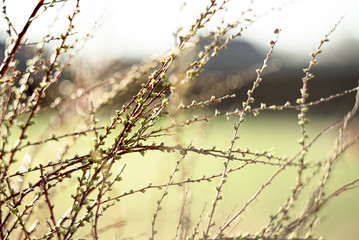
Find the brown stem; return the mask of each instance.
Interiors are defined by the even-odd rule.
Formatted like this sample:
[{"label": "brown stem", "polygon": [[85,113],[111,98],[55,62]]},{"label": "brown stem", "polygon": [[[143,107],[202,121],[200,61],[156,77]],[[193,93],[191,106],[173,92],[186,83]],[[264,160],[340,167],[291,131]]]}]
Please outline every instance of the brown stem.
[{"label": "brown stem", "polygon": [[11,52],[5,60],[1,67],[0,72],[0,77],[4,76],[6,73],[9,67],[10,62],[12,61],[16,54],[17,50],[18,50],[25,35],[34,18],[39,10],[43,5],[44,0],[39,0],[38,4],[37,4],[27,21],[24,27],[18,36],[14,46],[11,51]]}]

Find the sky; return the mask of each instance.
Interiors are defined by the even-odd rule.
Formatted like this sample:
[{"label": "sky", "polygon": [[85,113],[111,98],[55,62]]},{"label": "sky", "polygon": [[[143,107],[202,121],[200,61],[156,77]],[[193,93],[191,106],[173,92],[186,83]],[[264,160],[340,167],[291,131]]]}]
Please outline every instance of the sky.
[{"label": "sky", "polygon": [[[182,34],[195,20],[210,0],[194,0],[190,1],[176,0],[106,0],[102,1],[94,0],[82,0],[80,4],[81,14],[76,18],[75,25],[80,37],[90,32],[92,36],[87,41],[81,52],[83,59],[91,61],[104,61],[120,57],[135,58],[146,58],[163,54],[174,47],[174,40],[173,33],[182,28]],[[330,38],[332,47],[340,48],[344,44],[359,41],[359,0],[353,0],[270,0],[256,0],[252,6],[253,12],[259,15],[265,15],[258,20],[247,30],[243,34],[242,40],[247,41],[261,48],[265,48],[274,37],[273,31],[277,28],[281,29],[277,51],[307,57],[309,52],[314,51],[320,40],[331,30],[341,17],[345,16],[340,25]],[[40,18],[36,22],[29,30],[28,41],[34,41],[44,34],[63,30],[67,18],[52,20],[57,13],[59,9],[48,12]],[[37,4],[37,0],[10,0],[6,1],[8,15],[17,30],[20,31],[25,23],[33,8]],[[241,12],[248,8],[249,0],[230,0],[226,11],[222,11],[209,26],[212,30],[223,19],[229,22],[238,18]],[[74,6],[75,0],[68,0],[65,6],[61,8],[60,14],[69,15]],[[3,20],[0,24],[1,30],[6,29],[6,25]]]}]

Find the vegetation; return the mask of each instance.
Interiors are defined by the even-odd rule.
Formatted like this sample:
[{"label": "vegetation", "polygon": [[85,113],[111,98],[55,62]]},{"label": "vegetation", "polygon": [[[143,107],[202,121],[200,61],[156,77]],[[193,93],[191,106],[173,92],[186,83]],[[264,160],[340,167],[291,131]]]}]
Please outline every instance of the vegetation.
[{"label": "vegetation", "polygon": [[[310,55],[308,66],[303,70],[302,87],[299,89],[297,102],[283,101],[283,105],[258,104],[253,96],[265,78],[264,74],[280,36],[280,29],[273,29],[273,39],[269,41],[268,52],[261,67],[256,70],[256,76],[247,92],[242,108],[226,112],[215,110],[214,114],[211,106],[236,96],[233,95],[214,96],[203,102],[185,98],[192,82],[199,76],[208,62],[224,49],[229,42],[237,38],[258,19],[249,6],[232,22],[221,22],[215,31],[207,30],[207,24],[217,17],[218,12],[227,11],[228,0],[211,0],[187,31],[179,29],[175,49],[159,59],[153,59],[131,66],[129,69],[105,78],[100,77],[96,82],[84,79],[72,82],[62,79],[86,38],[77,40],[74,20],[80,14],[80,1],[39,0],[20,32],[8,17],[6,1],[2,2],[3,14],[8,27],[5,57],[0,68],[0,239],[104,239],[109,230],[123,232],[125,227],[139,229],[137,218],[140,219],[150,211],[152,213],[152,220],[138,231],[131,239],[318,239],[320,236],[315,230],[324,207],[336,197],[359,188],[359,176],[357,174],[338,186],[328,187],[333,169],[344,152],[359,142],[358,135],[347,134],[347,126],[359,109],[359,87],[309,102],[309,82],[316,80],[311,70],[317,65],[317,59],[340,22],[318,42],[318,45]],[[275,150],[284,154],[277,155],[270,148],[257,150],[248,146],[244,133],[245,125],[255,121],[262,116],[262,112],[272,112],[279,115],[281,111],[296,112],[297,126],[300,133],[295,147],[285,143]],[[356,93],[351,111],[309,136],[308,109],[340,97]],[[67,27],[61,35],[45,35],[41,41],[32,44],[24,40],[36,21],[41,21],[48,10],[63,7],[63,4],[72,6],[72,12],[67,17]],[[240,222],[246,220],[247,212],[266,199],[263,195],[279,194],[273,190],[273,185],[283,186],[283,182],[294,183],[289,191],[287,184],[278,200],[282,202],[269,208],[273,213],[260,217],[262,226],[252,232],[242,234]],[[311,156],[315,144],[335,135],[335,144],[327,149],[328,155]],[[21,70],[18,52],[37,46],[26,62],[26,69]],[[218,135],[203,148],[198,142],[197,131],[204,135],[204,132]],[[254,185],[257,189],[243,192],[249,183],[247,171],[263,182]],[[207,203],[193,204],[191,196],[198,193],[208,196]],[[165,214],[167,220],[160,220],[168,209],[167,202],[178,210],[177,215]],[[206,39],[204,49],[194,50],[188,46]],[[120,219],[123,212],[132,211],[138,215],[128,219]],[[169,231],[160,225],[166,225],[166,221],[175,222],[175,227]],[[243,196],[250,196],[244,200],[236,200],[238,190]],[[237,177],[242,177],[240,184],[232,185]],[[267,146],[276,137],[265,138]],[[151,182],[144,184],[142,180],[150,177]],[[225,201],[235,204],[230,206],[224,204]],[[125,101],[122,107],[119,103],[125,97]],[[265,123],[269,118],[263,113]],[[145,161],[138,161],[142,154]],[[56,98],[48,97],[55,92]],[[289,156],[284,156],[289,147]],[[320,119],[325,124],[328,119]],[[229,119],[225,124],[223,118]]]}]

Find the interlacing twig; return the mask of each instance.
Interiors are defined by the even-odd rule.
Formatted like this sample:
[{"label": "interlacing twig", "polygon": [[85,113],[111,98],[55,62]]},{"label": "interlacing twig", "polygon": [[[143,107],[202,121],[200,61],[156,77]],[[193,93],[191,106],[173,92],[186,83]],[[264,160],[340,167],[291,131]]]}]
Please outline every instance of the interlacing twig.
[{"label": "interlacing twig", "polygon": [[[239,118],[239,122],[234,126],[235,130],[234,132],[234,136],[230,144],[227,159],[224,165],[223,171],[219,185],[216,189],[216,195],[212,204],[212,209],[209,216],[208,224],[203,236],[206,240],[209,236],[209,232],[210,228],[214,225],[214,222],[212,221],[217,204],[221,198],[222,200],[221,191],[226,181],[227,177],[228,170],[229,164],[232,159],[232,152],[234,148],[234,144],[239,137],[239,128],[244,120],[245,115],[246,111],[251,109],[250,104],[253,103],[254,99],[252,96],[254,91],[259,85],[262,80],[261,75],[267,66],[268,61],[270,56],[273,52],[274,47],[277,42],[280,30],[276,29],[274,32],[276,35],[276,39],[270,42],[270,49],[264,61],[262,68],[257,70],[257,77],[253,84],[252,89],[248,90],[248,97],[246,101],[247,102],[243,102],[243,107],[244,111],[240,114]],[[219,231],[215,234],[214,238],[218,238],[223,231],[243,212],[241,211],[236,214],[229,220],[223,225],[220,227]]]},{"label": "interlacing twig", "polygon": [[[176,41],[173,50],[158,58],[147,60],[130,66],[126,63],[121,71],[113,74],[112,67],[94,74],[82,70],[74,60],[80,49],[75,28],[75,18],[80,12],[80,1],[38,0],[22,28],[18,29],[9,15],[11,4],[3,0],[2,10],[7,28],[7,49],[0,70],[0,239],[56,239],[67,240],[79,237],[101,239],[113,234],[112,238],[130,239],[146,236],[153,240],[163,230],[158,221],[166,196],[173,190],[182,188],[183,199],[179,205],[172,231],[160,234],[178,239],[304,240],[314,240],[314,227],[320,211],[330,200],[351,190],[359,188],[359,177],[355,176],[330,192],[327,186],[334,166],[339,156],[359,142],[359,135],[346,134],[348,124],[359,109],[359,86],[312,101],[308,100],[308,82],[315,76],[311,73],[324,44],[340,22],[327,34],[312,54],[303,78],[299,97],[294,104],[283,98],[283,104],[273,105],[266,103],[254,104],[256,90],[271,67],[269,62],[281,31],[276,29],[263,63],[250,77],[253,81],[241,106],[234,110],[225,103],[236,101],[240,93],[222,92],[216,97],[191,96],[188,100],[186,91],[210,62],[234,39],[238,38],[262,16],[252,11],[254,0],[249,0],[249,7],[236,14],[237,18],[227,21],[231,0],[211,0],[185,32],[181,27],[175,34]],[[293,152],[284,144],[279,151],[291,151],[289,158],[274,152],[273,147],[257,150],[241,134],[242,125],[263,111],[297,111],[300,131],[299,149]],[[297,170],[296,180],[292,189],[261,231],[244,234],[237,233],[250,207],[284,170]],[[224,194],[230,178],[244,174],[250,167],[272,173],[241,206],[238,202],[223,214],[222,223],[214,223],[219,214],[220,200],[231,197]],[[326,125],[309,138],[308,108],[357,92],[354,106],[345,116]],[[127,201],[137,205],[140,193],[148,197],[152,191],[159,191],[159,200],[153,203],[154,213],[151,219],[144,218],[148,224],[147,232],[137,226],[136,233],[130,233],[130,237],[121,235],[125,227],[133,225],[124,212],[113,220],[111,210]],[[41,41],[26,40],[36,21],[44,21],[43,14],[49,10],[59,8],[54,22],[61,20],[66,4],[74,4],[66,18],[66,27],[62,34],[43,36]],[[177,158],[174,168],[164,182],[152,183],[153,179],[143,164],[133,165],[139,157],[151,162],[152,153],[161,159],[161,164],[170,164],[173,157]],[[330,156],[309,160],[307,154],[319,140],[329,135],[335,127],[340,129]],[[211,204],[198,198],[197,186],[203,190],[206,184],[216,187]],[[235,118],[233,136],[226,136],[225,126],[219,118]],[[311,195],[300,196],[320,173],[319,185]],[[308,202],[297,215],[294,211],[300,197],[308,197]],[[157,38],[162,30],[163,25],[155,28],[150,38]],[[218,134],[212,143],[207,141],[207,132]],[[193,222],[192,208],[202,209]],[[23,62],[20,50],[31,52]],[[184,168],[179,168],[185,157],[191,157]],[[226,138],[228,142],[225,149],[217,149]],[[224,164],[218,170],[211,167],[220,161]],[[131,183],[133,176],[145,183]],[[220,109],[209,108],[223,101]],[[221,19],[216,19],[218,12],[224,13]],[[82,41],[94,34],[91,30]],[[213,88],[224,83],[219,80]],[[198,200],[206,202],[198,207]],[[210,93],[205,85],[203,92]],[[74,63],[74,70],[67,67]],[[174,176],[180,170],[181,177]],[[217,25],[212,29],[211,21]],[[196,163],[205,161],[203,166]],[[188,47],[196,44],[196,49]],[[74,74],[77,78],[71,83]],[[256,137],[252,131],[250,137]]]}]

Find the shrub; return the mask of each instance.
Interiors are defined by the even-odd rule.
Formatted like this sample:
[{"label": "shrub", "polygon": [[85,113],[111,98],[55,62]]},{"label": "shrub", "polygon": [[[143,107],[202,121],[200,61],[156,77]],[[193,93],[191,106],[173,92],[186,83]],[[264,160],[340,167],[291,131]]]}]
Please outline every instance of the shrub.
[{"label": "shrub", "polygon": [[[109,230],[125,231],[123,225],[137,229],[136,239],[144,236],[153,239],[157,237],[180,239],[314,239],[319,218],[323,208],[335,197],[358,187],[359,175],[338,186],[328,186],[328,180],[332,175],[334,166],[343,153],[358,142],[358,135],[346,135],[348,123],[356,114],[359,104],[358,87],[313,101],[308,100],[308,82],[315,81],[312,71],[324,46],[338,26],[334,27],[319,43],[314,52],[310,53],[309,64],[304,70],[299,96],[296,102],[274,105],[255,102],[254,94],[265,79],[263,75],[280,36],[280,29],[275,30],[262,66],[255,71],[255,76],[240,109],[223,113],[217,110],[212,114],[210,106],[236,96],[229,94],[200,101],[184,99],[189,87],[201,73],[208,62],[224,49],[229,42],[239,37],[258,18],[250,9],[244,10],[237,21],[220,23],[215,31],[205,31],[207,26],[225,7],[228,1],[211,0],[188,30],[178,32],[176,47],[169,53],[160,58],[133,65],[120,73],[93,83],[89,80],[71,82],[60,78],[72,63],[82,40],[75,39],[74,20],[80,12],[80,1],[53,1],[38,1],[21,31],[16,30],[7,14],[4,0],[3,11],[8,27],[7,47],[0,71],[1,110],[0,189],[0,239],[48,239],[99,238]],[[248,146],[242,135],[244,125],[258,118],[258,114],[267,111],[297,111],[299,133],[298,150],[290,152],[289,157],[275,154],[270,150],[257,151]],[[35,44],[24,41],[31,25],[43,17],[49,9],[60,7],[60,2],[74,7],[68,18],[68,25],[64,34],[44,36],[26,61],[26,69],[21,69],[18,60],[19,51]],[[281,185],[275,180],[290,172],[285,181],[295,180],[291,190],[283,190],[284,196],[278,198],[281,203],[277,209],[271,208],[272,215],[261,215],[260,225],[267,220],[263,227],[246,234],[237,233],[242,229],[238,224],[255,204],[266,200],[260,197],[274,185]],[[334,121],[309,138],[308,110],[313,106],[321,104],[357,91],[353,108],[344,116]],[[232,210],[222,202],[236,201],[236,196],[229,186],[239,176],[246,176],[247,172],[255,173],[261,184],[253,183],[257,190],[241,191],[242,195],[249,196],[245,201],[239,200]],[[313,159],[310,155],[315,144],[327,135],[339,132],[328,156]],[[211,147],[201,147],[195,131],[218,134]],[[150,210],[153,215],[147,226],[147,233],[136,224]],[[195,194],[212,195],[206,204],[193,204]],[[167,220],[160,220],[164,205],[167,212],[172,207],[178,210],[178,216],[166,215]],[[206,39],[206,45],[197,52],[186,46]],[[141,208],[143,216],[130,217],[121,213]],[[242,178],[237,187],[239,191],[250,185],[248,178]],[[172,230],[167,231],[163,228],[168,220],[175,223]],[[161,169],[153,175],[151,165]],[[125,103],[120,107],[120,96],[125,97]],[[142,184],[147,177],[152,178],[150,183]],[[137,162],[140,154],[147,160]],[[284,153],[290,143],[281,146]],[[112,212],[117,212],[119,216],[110,218]],[[230,119],[226,124],[221,121],[223,117]],[[165,181],[157,175],[169,176]],[[224,145],[226,149],[220,150],[217,145]],[[59,86],[66,94],[56,91]],[[56,46],[53,50],[47,50],[50,45]],[[231,128],[232,136],[226,133]]]}]

